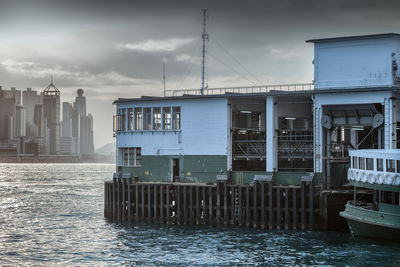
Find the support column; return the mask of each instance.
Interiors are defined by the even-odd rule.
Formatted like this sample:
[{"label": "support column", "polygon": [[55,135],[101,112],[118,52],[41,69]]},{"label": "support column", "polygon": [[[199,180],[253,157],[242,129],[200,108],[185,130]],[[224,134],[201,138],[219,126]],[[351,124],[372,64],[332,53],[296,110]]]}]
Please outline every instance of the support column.
[{"label": "support column", "polygon": [[396,142],[396,122],[394,121],[393,100],[390,98],[385,98],[384,101],[384,148],[387,149],[395,149],[397,145]]},{"label": "support column", "polygon": [[275,104],[275,100],[273,96],[267,96],[266,103],[266,172],[274,172],[277,167],[277,139],[275,130],[277,125],[277,108]]}]

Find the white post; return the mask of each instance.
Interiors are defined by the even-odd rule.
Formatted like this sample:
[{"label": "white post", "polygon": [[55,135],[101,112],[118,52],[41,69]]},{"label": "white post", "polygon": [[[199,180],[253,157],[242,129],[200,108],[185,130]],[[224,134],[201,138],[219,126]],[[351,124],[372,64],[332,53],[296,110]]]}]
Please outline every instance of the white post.
[{"label": "white post", "polygon": [[391,98],[385,98],[384,101],[384,113],[385,111],[384,118],[384,148],[387,149],[392,149],[396,148],[396,131],[394,128],[395,124],[394,121],[393,106],[393,102]]},{"label": "white post", "polygon": [[277,167],[277,138],[276,134],[277,108],[274,102],[275,100],[273,96],[267,96],[266,103],[266,171],[271,172],[276,171]]}]

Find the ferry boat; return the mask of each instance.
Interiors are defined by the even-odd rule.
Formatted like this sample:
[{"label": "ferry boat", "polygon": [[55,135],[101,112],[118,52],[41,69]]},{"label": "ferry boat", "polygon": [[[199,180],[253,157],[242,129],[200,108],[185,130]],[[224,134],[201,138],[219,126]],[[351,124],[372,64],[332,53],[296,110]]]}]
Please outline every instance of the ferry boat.
[{"label": "ferry boat", "polygon": [[[339,214],[347,220],[350,231],[353,236],[359,236],[376,238],[389,239],[400,241],[400,199],[399,195],[400,189],[400,149],[374,149],[372,150],[354,150],[349,152],[351,159],[351,166],[348,171],[348,180],[354,187],[354,199],[347,202],[345,210]],[[357,196],[357,188],[365,188],[373,191],[369,201],[361,201]]]}]

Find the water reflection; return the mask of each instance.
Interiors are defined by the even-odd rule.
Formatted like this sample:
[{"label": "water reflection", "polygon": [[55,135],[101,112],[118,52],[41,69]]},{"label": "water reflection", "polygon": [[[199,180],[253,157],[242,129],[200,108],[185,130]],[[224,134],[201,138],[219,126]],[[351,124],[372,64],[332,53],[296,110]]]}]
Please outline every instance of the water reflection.
[{"label": "water reflection", "polygon": [[103,218],[103,182],[114,171],[114,165],[92,164],[49,164],[45,165],[25,164],[2,164],[0,170],[0,265],[32,264],[52,265],[56,263],[86,265],[133,264],[149,266],[170,265],[251,265],[255,264],[274,265],[364,265],[367,258],[370,265],[400,265],[400,248],[398,244],[360,239],[355,240],[348,235],[343,233],[264,231],[245,229],[221,229],[194,227],[171,227],[155,225],[131,225],[112,223]]}]

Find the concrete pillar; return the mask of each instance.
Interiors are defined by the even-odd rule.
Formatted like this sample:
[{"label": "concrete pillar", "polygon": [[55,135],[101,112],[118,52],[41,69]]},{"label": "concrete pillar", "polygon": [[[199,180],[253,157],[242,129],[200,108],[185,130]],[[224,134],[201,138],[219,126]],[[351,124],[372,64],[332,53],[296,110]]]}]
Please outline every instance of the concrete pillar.
[{"label": "concrete pillar", "polygon": [[275,104],[275,100],[273,96],[267,96],[266,103],[266,172],[274,172],[277,168],[277,138],[276,134],[277,122],[277,105]]},{"label": "concrete pillar", "polygon": [[393,100],[390,98],[385,98],[384,101],[384,148],[387,149],[392,149],[396,148],[396,122],[394,121],[394,117]]}]

